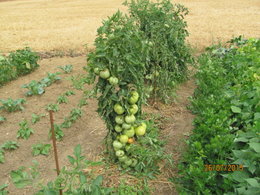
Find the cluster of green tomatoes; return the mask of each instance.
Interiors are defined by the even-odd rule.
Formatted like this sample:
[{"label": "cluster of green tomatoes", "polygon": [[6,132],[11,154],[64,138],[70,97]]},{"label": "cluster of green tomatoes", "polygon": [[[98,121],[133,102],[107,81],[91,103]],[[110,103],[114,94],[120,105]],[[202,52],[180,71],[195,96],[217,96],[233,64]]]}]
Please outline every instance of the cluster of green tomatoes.
[{"label": "cluster of green tomatoes", "polygon": [[[117,133],[116,139],[112,143],[115,154],[119,162],[121,163],[122,167],[133,167],[139,162],[134,158],[129,156],[128,152],[131,147],[131,144],[135,144],[135,139],[141,136],[145,135],[147,126],[145,122],[141,122],[136,120],[136,115],[139,109],[137,103],[139,99],[139,95],[137,91],[130,91],[130,95],[127,99],[128,103],[127,111],[121,104],[117,103],[114,105],[113,109],[116,114],[114,119],[115,124],[113,131]],[[102,78],[107,80],[111,85],[118,85],[118,78],[111,76],[109,70],[107,69],[100,71],[98,69],[94,69],[94,72]]]}]

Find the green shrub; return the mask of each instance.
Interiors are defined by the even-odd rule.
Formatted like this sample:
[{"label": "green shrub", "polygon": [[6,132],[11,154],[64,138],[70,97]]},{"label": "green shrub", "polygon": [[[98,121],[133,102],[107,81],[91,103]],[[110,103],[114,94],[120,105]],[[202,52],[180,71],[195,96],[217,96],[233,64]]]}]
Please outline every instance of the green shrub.
[{"label": "green shrub", "polygon": [[17,76],[17,74],[15,66],[11,65],[8,59],[4,57],[0,56],[0,71],[1,69],[0,74],[0,86],[2,86],[6,83],[16,78]]},{"label": "green shrub", "polygon": [[165,101],[169,100],[172,95],[172,90],[178,82],[183,81],[187,76],[187,65],[193,62],[189,47],[185,44],[185,39],[188,35],[188,31],[186,30],[187,24],[184,20],[184,18],[188,13],[188,9],[179,4],[172,4],[170,0],[158,0],[156,3],[149,0],[133,0],[123,3],[129,7],[130,17],[135,19],[137,26],[144,34],[144,38],[150,47],[148,61],[146,69],[146,82],[148,86],[152,85],[154,87],[149,90],[153,92],[153,96],[158,97],[162,100]]},{"label": "green shrub", "polygon": [[8,57],[10,64],[16,67],[17,73],[18,76],[23,75],[25,75],[31,72],[36,69],[40,65],[36,63],[38,62],[39,56],[28,47],[24,48],[26,49],[16,50],[15,52],[11,52]]}]

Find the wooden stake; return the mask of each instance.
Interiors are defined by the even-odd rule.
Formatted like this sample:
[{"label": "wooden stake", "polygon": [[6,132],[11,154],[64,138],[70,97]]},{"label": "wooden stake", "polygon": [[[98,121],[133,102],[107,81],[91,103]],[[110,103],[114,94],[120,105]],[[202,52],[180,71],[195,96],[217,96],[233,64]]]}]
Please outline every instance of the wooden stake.
[{"label": "wooden stake", "polygon": [[[51,126],[52,137],[54,152],[56,167],[57,174],[59,177],[60,171],[58,159],[58,156],[56,143],[56,139],[54,127],[53,111],[50,110],[49,112],[50,116],[50,120]],[[64,194],[62,192],[62,189],[59,190],[60,194],[60,195]]]}]

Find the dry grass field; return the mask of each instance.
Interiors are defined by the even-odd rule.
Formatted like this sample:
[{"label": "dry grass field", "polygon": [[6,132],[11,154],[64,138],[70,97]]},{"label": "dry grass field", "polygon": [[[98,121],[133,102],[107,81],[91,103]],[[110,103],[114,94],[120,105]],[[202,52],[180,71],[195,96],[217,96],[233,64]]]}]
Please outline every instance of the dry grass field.
[{"label": "dry grass field", "polygon": [[[102,21],[119,9],[125,11],[127,10],[122,4],[123,0],[57,0],[53,1],[49,0],[18,0],[16,1],[0,0],[0,52],[6,52],[28,46],[32,47],[35,51],[51,51],[55,50],[62,51],[66,51],[73,50],[80,53],[84,51],[84,45],[87,44],[92,48],[96,33],[96,29],[100,26]],[[180,0],[174,2],[179,2],[189,8],[190,14],[186,19],[188,23],[190,35],[188,41],[195,47],[201,49],[210,44],[223,40],[227,40],[234,36],[242,34],[248,37],[252,36],[259,37],[260,33],[260,0]]]}]

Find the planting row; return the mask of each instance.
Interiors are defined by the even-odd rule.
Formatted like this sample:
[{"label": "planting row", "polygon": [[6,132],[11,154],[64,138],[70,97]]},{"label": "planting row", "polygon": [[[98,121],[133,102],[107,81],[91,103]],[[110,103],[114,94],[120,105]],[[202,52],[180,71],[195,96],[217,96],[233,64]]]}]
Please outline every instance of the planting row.
[{"label": "planting row", "polygon": [[[259,59],[260,53],[260,39],[254,39],[245,40],[240,37],[230,40],[227,48],[216,46],[209,48],[207,53],[202,55],[199,60],[201,65],[196,76],[198,86],[192,99],[192,109],[196,116],[194,122],[195,128],[188,142],[189,146],[188,151],[184,156],[183,162],[180,165],[180,172],[181,176],[180,181],[182,185],[182,192],[186,194],[214,194],[247,194],[249,195],[260,194],[260,166],[259,162],[260,156],[260,63]],[[224,168],[229,166],[233,169]]]}]

